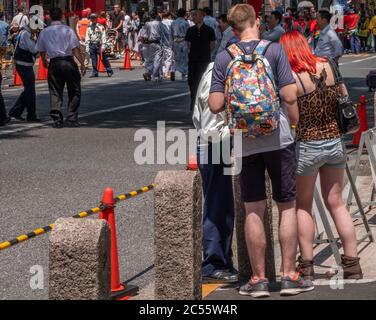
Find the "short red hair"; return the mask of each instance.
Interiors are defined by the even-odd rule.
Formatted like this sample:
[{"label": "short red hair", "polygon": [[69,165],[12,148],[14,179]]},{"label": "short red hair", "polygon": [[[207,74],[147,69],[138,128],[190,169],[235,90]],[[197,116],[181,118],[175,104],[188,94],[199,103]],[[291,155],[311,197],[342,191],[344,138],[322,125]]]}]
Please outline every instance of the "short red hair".
[{"label": "short red hair", "polygon": [[308,42],[304,36],[300,32],[296,31],[292,31],[284,34],[280,39],[280,43],[283,47],[287,54],[289,62],[293,71],[298,74],[304,72],[308,72],[314,74],[318,71],[316,66],[318,62],[327,62],[327,59],[317,56],[312,53],[312,50],[309,46]]}]

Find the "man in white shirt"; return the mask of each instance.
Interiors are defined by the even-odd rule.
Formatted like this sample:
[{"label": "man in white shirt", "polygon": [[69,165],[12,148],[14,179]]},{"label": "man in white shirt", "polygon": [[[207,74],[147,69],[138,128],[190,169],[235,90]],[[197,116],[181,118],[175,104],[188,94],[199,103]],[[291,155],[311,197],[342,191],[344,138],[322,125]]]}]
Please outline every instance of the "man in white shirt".
[{"label": "man in white shirt", "polygon": [[[231,170],[230,165],[223,162],[224,157],[223,153],[227,151],[224,147],[226,140],[229,147],[230,143],[230,132],[228,127],[225,122],[225,112],[213,114],[210,109],[208,103],[209,92],[211,84],[213,65],[215,63],[210,63],[202,77],[199,85],[195,101],[193,117],[192,119],[199,136],[197,158],[202,179],[204,203],[203,222],[203,251],[202,274],[204,283],[236,283],[238,279],[237,271],[233,268],[232,253],[231,247],[234,225],[234,201],[232,183],[232,175],[225,175],[225,168]],[[220,154],[219,164],[214,158],[214,154]]]},{"label": "man in white shirt", "polygon": [[171,34],[172,16],[170,12],[165,12],[167,13],[163,13],[162,23],[163,31],[163,39],[162,43],[163,49],[163,63],[162,68],[163,74],[165,79],[170,78],[171,82],[175,80],[175,73],[173,72],[174,68],[174,55],[172,47],[173,47],[173,43]]},{"label": "man in white shirt", "polygon": [[17,24],[19,27],[19,29],[21,29],[29,24],[29,20],[27,15],[24,14],[24,8],[23,6],[19,6],[18,9],[18,13],[13,19],[11,24],[13,25]]},{"label": "man in white shirt", "polygon": [[[64,127],[62,110],[63,94],[65,83],[67,86],[69,100],[68,105],[68,114],[64,125],[78,127],[78,110],[80,105],[81,93],[81,76],[85,74],[86,68],[80,50],[80,43],[75,31],[63,23],[63,11],[59,8],[55,8],[51,10],[52,24],[41,32],[37,42],[37,49],[41,54],[44,64],[48,66],[48,83],[50,94],[51,107],[50,115],[54,122],[52,127],[59,128]],[[80,63],[81,74],[73,57],[74,55]],[[46,59],[46,53],[50,60],[49,64]]]}]

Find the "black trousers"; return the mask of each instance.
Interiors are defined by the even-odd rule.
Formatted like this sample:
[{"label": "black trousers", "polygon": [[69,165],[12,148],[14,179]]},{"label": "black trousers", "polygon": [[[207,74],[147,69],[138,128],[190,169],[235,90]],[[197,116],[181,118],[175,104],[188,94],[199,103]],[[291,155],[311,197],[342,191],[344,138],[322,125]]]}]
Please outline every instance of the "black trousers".
[{"label": "black trousers", "polygon": [[81,76],[77,65],[73,59],[52,59],[49,66],[48,73],[48,84],[50,95],[50,115],[54,121],[63,120],[62,108],[64,87],[67,85],[68,95],[69,100],[68,103],[68,114],[66,118],[67,121],[78,121],[78,110],[80,105],[81,95]]},{"label": "black trousers", "polygon": [[14,105],[9,112],[9,116],[17,117],[21,116],[25,109],[27,110],[27,119],[32,120],[36,118],[36,100],[35,79],[35,75],[34,71],[33,66],[24,66],[16,64],[15,66],[17,71],[21,78],[24,86],[24,90],[19,97]]},{"label": "black trousers", "polygon": [[197,92],[200,81],[206,69],[210,62],[189,62],[188,67],[188,84],[190,89],[191,97],[191,102],[190,109],[193,110],[194,105]]},{"label": "black trousers", "polygon": [[7,115],[4,100],[2,93],[1,87],[2,81],[2,75],[0,72],[0,124],[2,124],[6,121],[7,117]]}]

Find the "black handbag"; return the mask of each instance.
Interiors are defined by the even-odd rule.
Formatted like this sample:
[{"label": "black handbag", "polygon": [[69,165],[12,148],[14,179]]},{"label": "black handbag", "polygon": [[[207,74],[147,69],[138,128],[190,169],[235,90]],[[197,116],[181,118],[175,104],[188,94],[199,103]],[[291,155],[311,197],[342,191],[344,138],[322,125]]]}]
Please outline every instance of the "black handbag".
[{"label": "black handbag", "polygon": [[[341,134],[345,135],[349,134],[353,134],[359,130],[360,126],[356,105],[350,100],[348,96],[341,96],[339,93],[337,99],[336,114],[336,118]],[[337,65],[333,60],[329,59],[330,64],[333,72],[336,84],[339,85],[343,83],[343,79],[340,73],[339,69]]]},{"label": "black handbag", "polygon": [[357,109],[354,105],[352,101],[347,97],[339,97],[337,101],[336,119],[339,127],[340,132],[344,135],[349,134],[353,134],[358,131],[360,127],[359,118],[357,113]]}]

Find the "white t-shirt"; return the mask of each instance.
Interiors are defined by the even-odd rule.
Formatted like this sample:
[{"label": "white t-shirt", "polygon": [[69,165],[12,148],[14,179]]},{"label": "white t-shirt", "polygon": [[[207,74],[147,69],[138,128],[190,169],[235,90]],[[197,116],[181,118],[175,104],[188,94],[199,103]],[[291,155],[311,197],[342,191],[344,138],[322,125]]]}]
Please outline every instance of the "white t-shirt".
[{"label": "white t-shirt", "polygon": [[37,41],[37,51],[42,52],[47,52],[48,57],[51,59],[58,57],[66,57],[73,56],[73,49],[81,47],[77,36],[74,30],[68,26],[59,21],[53,21],[49,27],[44,29],[40,34]]},{"label": "white t-shirt", "polygon": [[26,15],[22,13],[19,13],[13,18],[12,23],[12,24],[16,24],[18,25],[20,29],[24,27],[29,24],[29,20],[27,16],[28,15]]},{"label": "white t-shirt", "polygon": [[130,27],[130,20],[131,20],[130,16],[126,14],[124,18],[123,27],[123,32],[126,33],[127,33]]}]

